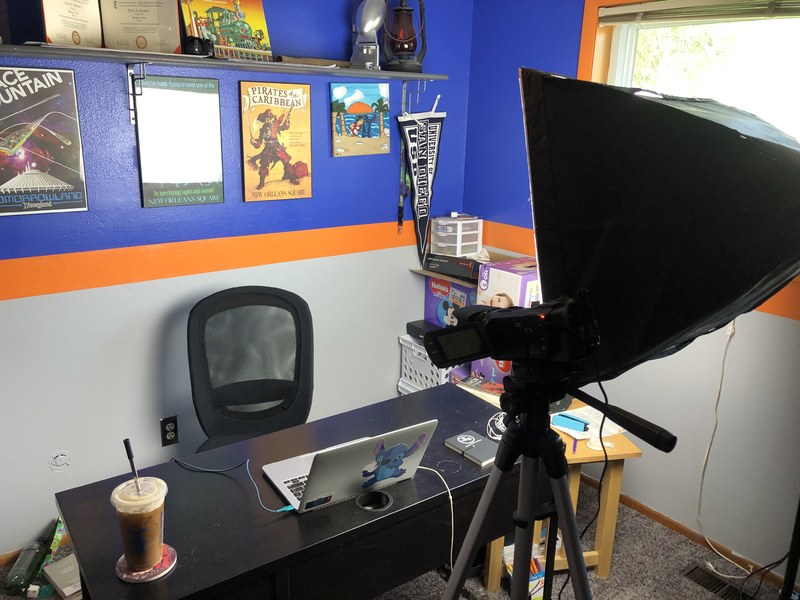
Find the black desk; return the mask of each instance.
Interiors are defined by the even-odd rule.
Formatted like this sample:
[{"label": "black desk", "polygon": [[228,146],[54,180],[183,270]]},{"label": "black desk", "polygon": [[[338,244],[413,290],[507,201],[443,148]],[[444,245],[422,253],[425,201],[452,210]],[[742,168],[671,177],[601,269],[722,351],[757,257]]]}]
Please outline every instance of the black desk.
[{"label": "black desk", "polygon": [[[419,469],[414,478],[388,487],[395,501],[385,513],[366,512],[349,501],[306,514],[265,512],[258,504],[253,487],[242,467],[225,475],[192,472],[170,462],[142,470],[140,474],[160,477],[168,483],[164,540],[177,550],[177,567],[163,579],[147,584],[127,584],[117,579],[114,566],[122,551],[115,512],[108,499],[111,491],[119,482],[130,478],[130,473],[56,494],[57,504],[73,541],[83,579],[85,596],[98,600],[129,598],[153,600],[180,598],[339,599],[369,599],[449,561],[450,527],[449,502],[441,480],[433,473]],[[468,428],[482,432],[496,408],[451,384],[447,384],[186,458],[187,462],[209,468],[225,468],[250,457],[250,467],[266,506],[277,508],[284,504],[261,473],[262,464],[367,435],[375,435],[434,417],[440,421],[422,464],[437,469],[450,485],[455,503],[456,555],[490,473],[490,466],[482,469],[446,448],[442,441]],[[505,478],[485,526],[485,543],[513,530],[512,512],[517,499],[518,465],[513,476]]]}]

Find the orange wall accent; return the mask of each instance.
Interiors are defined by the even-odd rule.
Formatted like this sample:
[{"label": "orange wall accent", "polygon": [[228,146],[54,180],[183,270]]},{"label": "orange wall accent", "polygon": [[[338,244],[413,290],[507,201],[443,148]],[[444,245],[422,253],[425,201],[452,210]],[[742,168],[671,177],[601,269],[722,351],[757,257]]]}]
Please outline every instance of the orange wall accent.
[{"label": "orange wall accent", "polygon": [[585,0],[583,20],[579,53],[577,73],[577,78],[588,81],[592,81],[592,72],[594,61],[594,56],[598,25],[598,18],[599,8],[604,7],[638,3],[644,0]]},{"label": "orange wall accent", "polygon": [[4,300],[175,277],[292,261],[415,245],[413,226],[404,227],[400,235],[394,222],[302,231],[191,241],[6,260],[0,261],[0,300]]},{"label": "orange wall accent", "polygon": [[800,278],[796,278],[780,291],[757,308],[757,310],[763,312],[796,320],[800,320]]},{"label": "orange wall accent", "polygon": [[[399,235],[394,222],[228,238],[221,238],[6,260],[0,261],[0,300],[5,300],[132,283],[270,264],[415,245],[414,228],[407,225]],[[484,221],[483,245],[522,254],[535,256],[533,229],[495,222]],[[756,310],[800,321],[800,278],[795,280]]]},{"label": "orange wall accent", "polygon": [[532,229],[524,227],[508,225],[496,222],[484,221],[483,228],[483,245],[489,246],[530,256],[535,256],[534,233]]}]

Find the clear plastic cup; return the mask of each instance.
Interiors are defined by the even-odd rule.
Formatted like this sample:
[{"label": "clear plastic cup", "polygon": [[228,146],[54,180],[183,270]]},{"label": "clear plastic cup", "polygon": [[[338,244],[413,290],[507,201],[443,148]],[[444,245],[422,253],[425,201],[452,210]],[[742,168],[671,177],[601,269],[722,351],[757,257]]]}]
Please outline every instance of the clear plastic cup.
[{"label": "clear plastic cup", "polygon": [[139,477],[140,492],[134,479],[121,484],[113,490],[110,500],[117,511],[124,550],[124,554],[129,570],[135,572],[147,571],[161,562],[164,524],[164,502],[168,489],[167,485],[163,480],[153,477]]}]

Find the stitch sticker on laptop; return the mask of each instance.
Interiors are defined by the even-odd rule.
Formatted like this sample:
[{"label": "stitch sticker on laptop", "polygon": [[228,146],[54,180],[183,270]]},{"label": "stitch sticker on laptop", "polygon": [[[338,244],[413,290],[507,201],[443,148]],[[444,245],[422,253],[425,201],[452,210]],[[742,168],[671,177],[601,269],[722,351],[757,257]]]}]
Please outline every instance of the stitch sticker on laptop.
[{"label": "stitch sticker on laptop", "polygon": [[404,459],[412,455],[422,447],[427,437],[427,433],[422,433],[414,444],[410,447],[403,442],[386,449],[383,438],[375,447],[375,460],[364,468],[362,476],[369,479],[362,484],[362,488],[368,488],[380,481],[401,477],[406,473],[406,469],[402,467]]}]

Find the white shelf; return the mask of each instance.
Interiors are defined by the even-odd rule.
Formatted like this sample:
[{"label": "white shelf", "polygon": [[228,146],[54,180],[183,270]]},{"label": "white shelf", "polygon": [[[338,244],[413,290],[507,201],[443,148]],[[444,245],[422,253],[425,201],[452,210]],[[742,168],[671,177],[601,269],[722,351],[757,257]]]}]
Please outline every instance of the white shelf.
[{"label": "white shelf", "polygon": [[139,64],[143,63],[188,68],[219,68],[223,69],[274,73],[316,75],[345,78],[359,78],[412,81],[448,80],[447,75],[438,74],[331,67],[279,62],[259,62],[242,60],[222,59],[205,56],[126,51],[41,44],[24,45],[0,45],[0,56],[44,59],[105,61],[126,64]]}]

